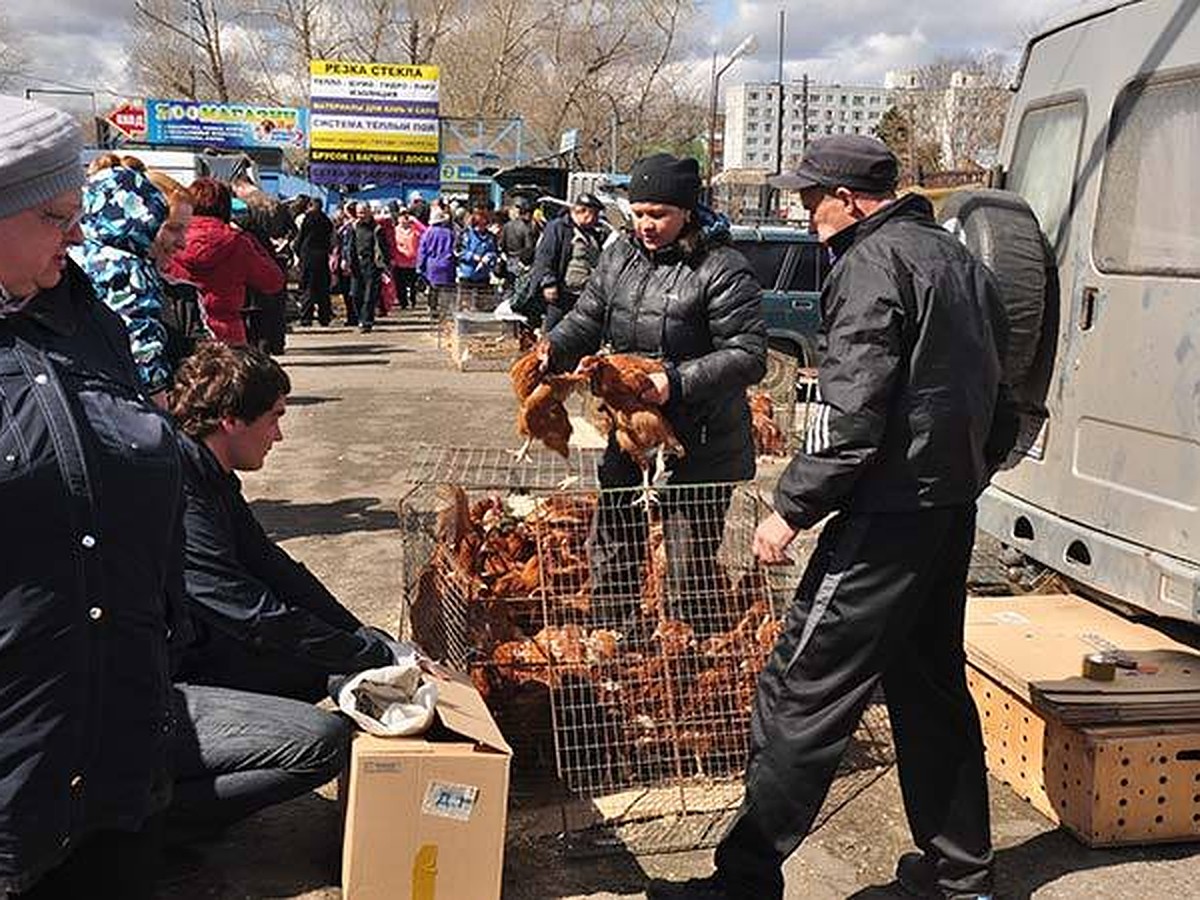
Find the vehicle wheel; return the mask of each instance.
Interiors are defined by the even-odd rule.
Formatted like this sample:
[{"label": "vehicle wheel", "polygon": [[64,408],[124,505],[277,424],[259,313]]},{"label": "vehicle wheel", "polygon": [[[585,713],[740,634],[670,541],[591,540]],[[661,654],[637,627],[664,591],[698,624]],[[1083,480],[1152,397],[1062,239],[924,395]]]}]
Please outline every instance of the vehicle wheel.
[{"label": "vehicle wheel", "polygon": [[1055,260],[1034,213],[1020,195],[1008,191],[981,189],[957,192],[946,199],[939,213],[939,221],[993,272],[999,284],[1009,323],[1008,349],[1003,363],[1005,383],[1015,387],[1026,380],[1038,356],[1056,271]]}]

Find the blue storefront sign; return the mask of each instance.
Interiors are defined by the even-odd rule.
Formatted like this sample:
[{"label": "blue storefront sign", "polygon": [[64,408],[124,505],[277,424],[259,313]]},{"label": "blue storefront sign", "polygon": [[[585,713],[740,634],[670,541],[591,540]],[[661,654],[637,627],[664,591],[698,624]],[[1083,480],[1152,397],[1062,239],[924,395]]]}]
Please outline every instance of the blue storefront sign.
[{"label": "blue storefront sign", "polygon": [[147,142],[154,145],[181,146],[208,146],[227,149],[295,148],[305,149],[308,138],[308,110],[301,108],[172,100],[151,99],[146,101]]}]

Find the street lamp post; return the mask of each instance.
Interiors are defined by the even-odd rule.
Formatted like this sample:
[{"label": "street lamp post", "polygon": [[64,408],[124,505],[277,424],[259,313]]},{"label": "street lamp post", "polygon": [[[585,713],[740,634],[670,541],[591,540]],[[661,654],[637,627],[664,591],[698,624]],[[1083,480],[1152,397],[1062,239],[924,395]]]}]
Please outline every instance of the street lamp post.
[{"label": "street lamp post", "polygon": [[712,65],[712,79],[710,87],[710,108],[707,163],[707,193],[710,203],[712,196],[712,185],[715,167],[714,153],[717,119],[719,83],[722,76],[739,58],[753,54],[757,47],[757,38],[753,35],[749,35],[733,50],[728,59],[721,67],[717,68],[717,54],[714,49]]}]

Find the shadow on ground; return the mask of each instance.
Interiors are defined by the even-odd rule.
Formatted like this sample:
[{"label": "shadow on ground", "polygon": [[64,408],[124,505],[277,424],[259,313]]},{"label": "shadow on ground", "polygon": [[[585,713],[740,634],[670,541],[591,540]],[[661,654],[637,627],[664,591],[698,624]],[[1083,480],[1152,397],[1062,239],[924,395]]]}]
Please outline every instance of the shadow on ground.
[{"label": "shadow on ground", "polygon": [[273,540],[281,541],[297,537],[391,530],[398,528],[399,520],[396,511],[379,507],[382,501],[377,497],[353,497],[322,503],[294,503],[289,501],[262,499],[253,501],[250,505],[258,521]]},{"label": "shadow on ground", "polygon": [[379,343],[355,343],[353,344],[333,345],[306,347],[302,350],[295,350],[296,355],[326,357],[386,355],[396,355],[416,352],[410,348],[400,347]]},{"label": "shadow on ground", "polygon": [[[1081,844],[1062,828],[1039,834],[1019,844],[997,850],[995,896],[1007,900],[1029,900],[1041,889],[1070,874],[1129,863],[1180,860],[1195,856],[1195,847],[1185,844],[1103,849],[1090,849]],[[854,893],[848,900],[886,900],[891,897],[911,897],[894,884],[868,887]]]},{"label": "shadow on ground", "polygon": [[198,872],[191,867],[173,872],[169,865],[154,895],[159,900],[243,900],[247,898],[286,897],[335,897],[340,880],[340,847],[341,813],[337,802],[314,792],[264,811],[232,827],[217,841],[191,844],[189,849],[203,860],[204,866]]},{"label": "shadow on ground", "polygon": [[618,850],[602,855],[581,857],[570,852],[559,837],[547,837],[517,845],[510,841],[507,847],[503,896],[506,900],[550,900],[554,898],[585,896],[598,893],[642,896],[649,878],[633,854]]},{"label": "shadow on ground", "polygon": [[327,360],[298,360],[290,358],[284,358],[282,362],[284,366],[289,368],[300,367],[344,367],[367,366],[389,366],[391,361],[384,359],[351,359],[343,360],[339,359]]},{"label": "shadow on ground", "polygon": [[288,395],[287,400],[287,405],[300,407],[321,405],[322,404],[332,402],[339,402],[344,398],[338,397],[307,395]]}]

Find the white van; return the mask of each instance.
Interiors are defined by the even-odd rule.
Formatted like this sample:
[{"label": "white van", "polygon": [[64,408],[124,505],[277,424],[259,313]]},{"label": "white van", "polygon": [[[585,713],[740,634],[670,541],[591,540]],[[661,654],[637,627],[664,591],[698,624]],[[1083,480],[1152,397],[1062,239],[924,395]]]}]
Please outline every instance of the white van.
[{"label": "white van", "polygon": [[1031,39],[1024,55],[1002,147],[1003,187],[1022,196],[1036,215],[1046,239],[1049,281],[1036,356],[1018,392],[1026,410],[1021,462],[998,475],[979,505],[982,528],[1094,592],[1161,615],[1200,622],[1200,34],[1199,0],[1136,0],[1092,4]]}]

